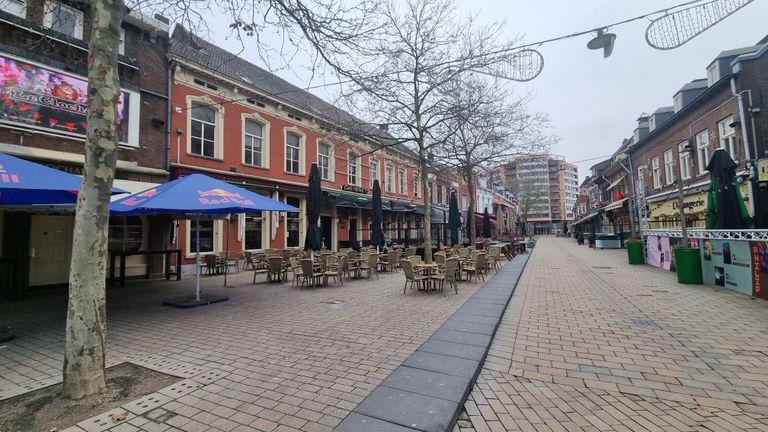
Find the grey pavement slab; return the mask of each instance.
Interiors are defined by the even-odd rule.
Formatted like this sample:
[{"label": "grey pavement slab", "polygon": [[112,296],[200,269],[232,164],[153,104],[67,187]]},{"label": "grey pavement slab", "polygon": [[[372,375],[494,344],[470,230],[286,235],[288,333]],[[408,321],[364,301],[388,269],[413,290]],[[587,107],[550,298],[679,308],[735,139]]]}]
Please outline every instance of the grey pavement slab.
[{"label": "grey pavement slab", "polygon": [[415,429],[407,428],[393,423],[353,412],[352,411],[334,430],[338,432],[357,432],[361,431],[380,432],[412,432],[417,430]]},{"label": "grey pavement slab", "polygon": [[434,333],[430,340],[439,340],[451,342],[466,343],[464,344],[486,347],[491,340],[491,336],[465,332],[461,332],[445,329],[441,329]]},{"label": "grey pavement slab", "polygon": [[451,401],[387,387],[379,386],[356,408],[355,412],[399,425],[425,432],[444,432],[448,430],[460,406],[458,402]]},{"label": "grey pavement slab", "polygon": [[459,403],[463,402],[466,396],[465,391],[472,379],[468,377],[460,377],[452,375],[403,366],[399,366],[382,384],[383,386],[453,401]]},{"label": "grey pavement slab", "polygon": [[470,360],[446,355],[430,353],[422,351],[417,351],[404,361],[402,365],[437,372],[445,373],[458,376],[473,378],[477,372],[476,367],[477,362]]},{"label": "grey pavement slab", "polygon": [[486,324],[470,323],[462,321],[454,320],[448,320],[442,327],[442,328],[451,330],[474,333],[482,334],[487,335],[493,335],[495,329],[495,325]]},{"label": "grey pavement slab", "polygon": [[480,347],[463,343],[450,342],[437,340],[428,340],[418,349],[421,351],[432,353],[473,360],[480,362],[484,357],[487,347]]}]

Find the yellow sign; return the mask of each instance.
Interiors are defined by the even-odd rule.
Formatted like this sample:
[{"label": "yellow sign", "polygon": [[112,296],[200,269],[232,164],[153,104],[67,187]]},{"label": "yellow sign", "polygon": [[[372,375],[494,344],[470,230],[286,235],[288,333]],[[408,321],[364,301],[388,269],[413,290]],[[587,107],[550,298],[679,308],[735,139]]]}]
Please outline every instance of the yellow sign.
[{"label": "yellow sign", "polygon": [[[649,210],[648,219],[657,219],[661,217],[670,217],[674,218],[679,215],[677,192],[671,192],[667,200],[649,204]],[[683,200],[684,211],[686,215],[702,213],[706,212],[707,202],[707,191],[695,194],[685,196]],[[741,192],[746,204],[749,200],[747,183],[740,185]]]},{"label": "yellow sign", "polygon": [[758,162],[758,181],[761,182],[768,182],[768,159],[759,159]]}]

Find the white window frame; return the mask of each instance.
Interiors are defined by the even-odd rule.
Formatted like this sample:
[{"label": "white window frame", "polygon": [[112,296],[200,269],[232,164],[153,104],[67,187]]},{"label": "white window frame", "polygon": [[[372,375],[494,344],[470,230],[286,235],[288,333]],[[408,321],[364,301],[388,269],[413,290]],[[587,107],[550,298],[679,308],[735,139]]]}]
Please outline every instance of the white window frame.
[{"label": "white window frame", "polygon": [[[57,1],[46,1],[44,6],[45,10],[43,23],[45,27],[53,30],[53,26],[55,22],[53,14],[53,9],[58,6],[59,10],[63,9],[75,15],[76,19],[75,26],[73,30],[73,34],[68,36],[81,40],[83,40],[83,26],[84,16],[83,12],[70,6],[61,3]],[[61,33],[66,35],[66,33],[58,32]]]},{"label": "white window frame", "polygon": [[697,157],[698,167],[698,172],[700,176],[707,173],[706,167],[709,161],[709,131],[706,129],[696,134],[695,138],[696,146]]},{"label": "white window frame", "polygon": [[[320,171],[321,179],[329,181],[334,181],[335,175],[334,171],[335,159],[335,150],[333,144],[325,140],[318,140],[317,145],[317,159],[318,167]],[[327,160],[326,173],[324,173],[322,161],[323,156],[320,151],[322,146],[328,146],[328,151]]]},{"label": "white window frame", "polygon": [[658,157],[654,157],[651,161],[651,169],[654,189],[658,189],[661,188],[661,177],[660,166]]},{"label": "white window frame", "polygon": [[[270,165],[270,123],[264,118],[257,113],[245,113],[241,115],[241,122],[242,128],[241,133],[242,141],[241,162],[244,166],[268,169]],[[261,139],[262,147],[262,160],[260,165],[250,164],[245,162],[245,149],[246,139],[245,126],[247,121],[255,122],[261,125],[262,129],[262,135]]]},{"label": "white window frame", "polygon": [[[242,250],[251,252],[262,251],[269,246],[269,236],[270,230],[269,219],[268,215],[271,213],[267,211],[262,211],[260,216],[261,224],[261,239],[262,249],[250,249],[246,248],[246,237],[245,235],[247,230],[244,226],[243,231],[243,235],[241,243]],[[255,217],[250,213],[245,215],[245,217]]]},{"label": "white window frame", "polygon": [[[369,177],[370,187],[372,188],[375,180],[379,179],[379,175],[380,165],[378,160],[372,157],[369,161]],[[381,183],[380,186],[381,188]]]},{"label": "white window frame", "polygon": [[0,8],[13,15],[26,19],[27,9],[27,0],[0,0]]},{"label": "white window frame", "polygon": [[[216,103],[207,96],[187,96],[187,113],[186,120],[187,124],[186,143],[186,154],[191,156],[209,158],[206,156],[202,156],[191,152],[192,108],[192,104],[200,104],[212,109],[216,112],[216,126],[214,136],[214,155],[213,159],[221,160],[223,137],[223,128],[219,126],[223,124],[224,107]],[[131,110],[132,112],[134,103],[131,102]],[[131,98],[133,101],[133,94]]]},{"label": "white window frame", "polygon": [[736,129],[730,126],[734,121],[733,116],[730,116],[718,122],[719,148],[725,149],[734,161],[738,161],[738,152],[736,146]]},{"label": "white window frame", "polygon": [[401,167],[398,171],[398,186],[399,194],[402,195],[407,195],[408,190],[407,187],[407,173],[406,169],[402,168]]},{"label": "white window frame", "polygon": [[[242,123],[242,164],[251,167],[265,168],[264,164],[267,159],[267,155],[265,149],[267,148],[264,137],[265,137],[267,130],[265,123],[259,120],[249,117],[244,117]],[[249,141],[258,141],[260,144],[260,158],[259,163],[254,163],[253,155],[257,152],[250,150],[251,156],[251,161],[250,163],[246,161],[246,154],[250,151],[246,148]],[[261,136],[254,135],[247,132],[247,123],[258,124],[261,128]]]},{"label": "white window frame", "polygon": [[666,185],[670,185],[674,183],[676,179],[675,171],[674,166],[675,162],[673,149],[668,149],[663,153],[664,159],[665,177]]},{"label": "white window frame", "polygon": [[[293,127],[289,127],[284,129],[284,141],[283,146],[285,163],[283,165],[283,169],[285,173],[293,175],[305,175],[305,147],[306,135],[297,128]],[[298,157],[299,157],[298,164],[298,172],[289,171],[287,168],[288,156],[288,138],[289,134],[295,135],[299,138]]]},{"label": "white window frame", "polygon": [[681,179],[686,180],[691,179],[690,165],[691,157],[690,153],[686,147],[688,144],[687,140],[678,144],[678,157],[680,162],[679,171]]},{"label": "white window frame", "polygon": [[299,218],[298,227],[299,227],[298,234],[298,246],[288,246],[288,218],[287,214],[291,212],[284,212],[285,216],[283,222],[284,247],[301,247],[303,244],[303,240],[305,237],[306,225],[306,220],[304,216],[306,211],[306,201],[302,196],[289,195],[291,196],[286,196],[281,200],[286,204],[288,204],[288,198],[299,199],[298,213],[298,220]]},{"label": "white window frame", "polygon": [[385,191],[389,193],[394,193],[394,167],[390,164],[385,164]]},{"label": "white window frame", "polygon": [[[347,183],[351,185],[360,185],[361,179],[361,161],[362,157],[355,151],[351,150],[347,152]],[[354,157],[354,163],[352,162]]]},{"label": "white window frame", "polygon": [[118,46],[118,54],[121,55],[125,55],[126,37],[126,33],[125,28],[121,27],[119,32],[120,36],[119,35],[120,38]]},{"label": "white window frame", "polygon": [[675,113],[681,110],[683,107],[682,93],[677,93],[673,98],[673,110]]},{"label": "white window frame", "polygon": [[416,172],[417,173],[414,173],[413,189],[413,193],[414,197],[420,197],[421,193],[420,194],[421,188],[421,182],[420,173]]},{"label": "white window frame", "polygon": [[[223,248],[220,233],[222,232],[221,221],[219,220],[213,220],[212,230],[213,232],[213,251],[201,251],[200,254],[219,253]],[[194,219],[186,221],[186,239],[185,252],[187,258],[194,258],[196,251],[191,246],[193,233],[192,228],[196,223]]]}]

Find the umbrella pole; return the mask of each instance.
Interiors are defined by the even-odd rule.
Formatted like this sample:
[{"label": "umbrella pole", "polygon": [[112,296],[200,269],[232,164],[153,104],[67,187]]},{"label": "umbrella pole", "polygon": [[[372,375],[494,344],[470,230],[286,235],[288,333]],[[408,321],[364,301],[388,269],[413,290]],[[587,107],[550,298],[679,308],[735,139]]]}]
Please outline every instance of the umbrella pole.
[{"label": "umbrella pole", "polygon": [[227,283],[229,256],[229,236],[230,226],[229,222],[231,215],[228,215],[228,217],[226,220],[226,226],[225,255],[225,260],[226,260],[224,268],[224,287],[226,287]]},{"label": "umbrella pole", "polygon": [[199,252],[200,247],[199,242],[200,242],[199,229],[199,213],[196,216],[196,252],[195,256],[196,264],[196,280],[195,284],[196,288],[196,301],[200,301],[200,250]]}]

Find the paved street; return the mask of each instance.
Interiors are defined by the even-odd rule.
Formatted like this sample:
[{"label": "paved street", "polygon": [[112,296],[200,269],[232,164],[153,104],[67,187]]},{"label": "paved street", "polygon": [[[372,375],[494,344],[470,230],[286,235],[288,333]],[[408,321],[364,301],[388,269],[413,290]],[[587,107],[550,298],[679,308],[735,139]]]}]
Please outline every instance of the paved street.
[{"label": "paved street", "polygon": [[[124,289],[108,291],[109,364],[129,361],[188,379],[133,408],[129,423],[114,428],[123,431],[147,430],[224,431],[328,431],[338,424],[364,397],[421,345],[481,284],[461,283],[459,294],[403,294],[403,273],[382,273],[379,279],[345,282],[345,286],[300,290],[287,284],[262,283],[250,284],[251,272],[229,277],[235,288],[222,288],[223,277],[204,278],[208,293],[228,294],[231,301],[184,311],[161,306],[159,301],[170,296],[192,292],[193,280],[188,277],[180,282],[134,282]],[[0,303],[2,326],[10,325],[19,338],[0,347],[0,399],[60,381],[65,297],[29,299],[14,303]],[[88,430],[103,430],[93,421],[80,423]]]},{"label": "paved street", "polygon": [[466,413],[457,430],[479,432],[513,430],[534,431],[703,431],[768,430],[768,303],[722,289],[677,284],[674,274],[644,266],[628,266],[625,251],[587,249],[570,239],[544,237],[538,243],[499,328],[483,370],[465,406]]}]

